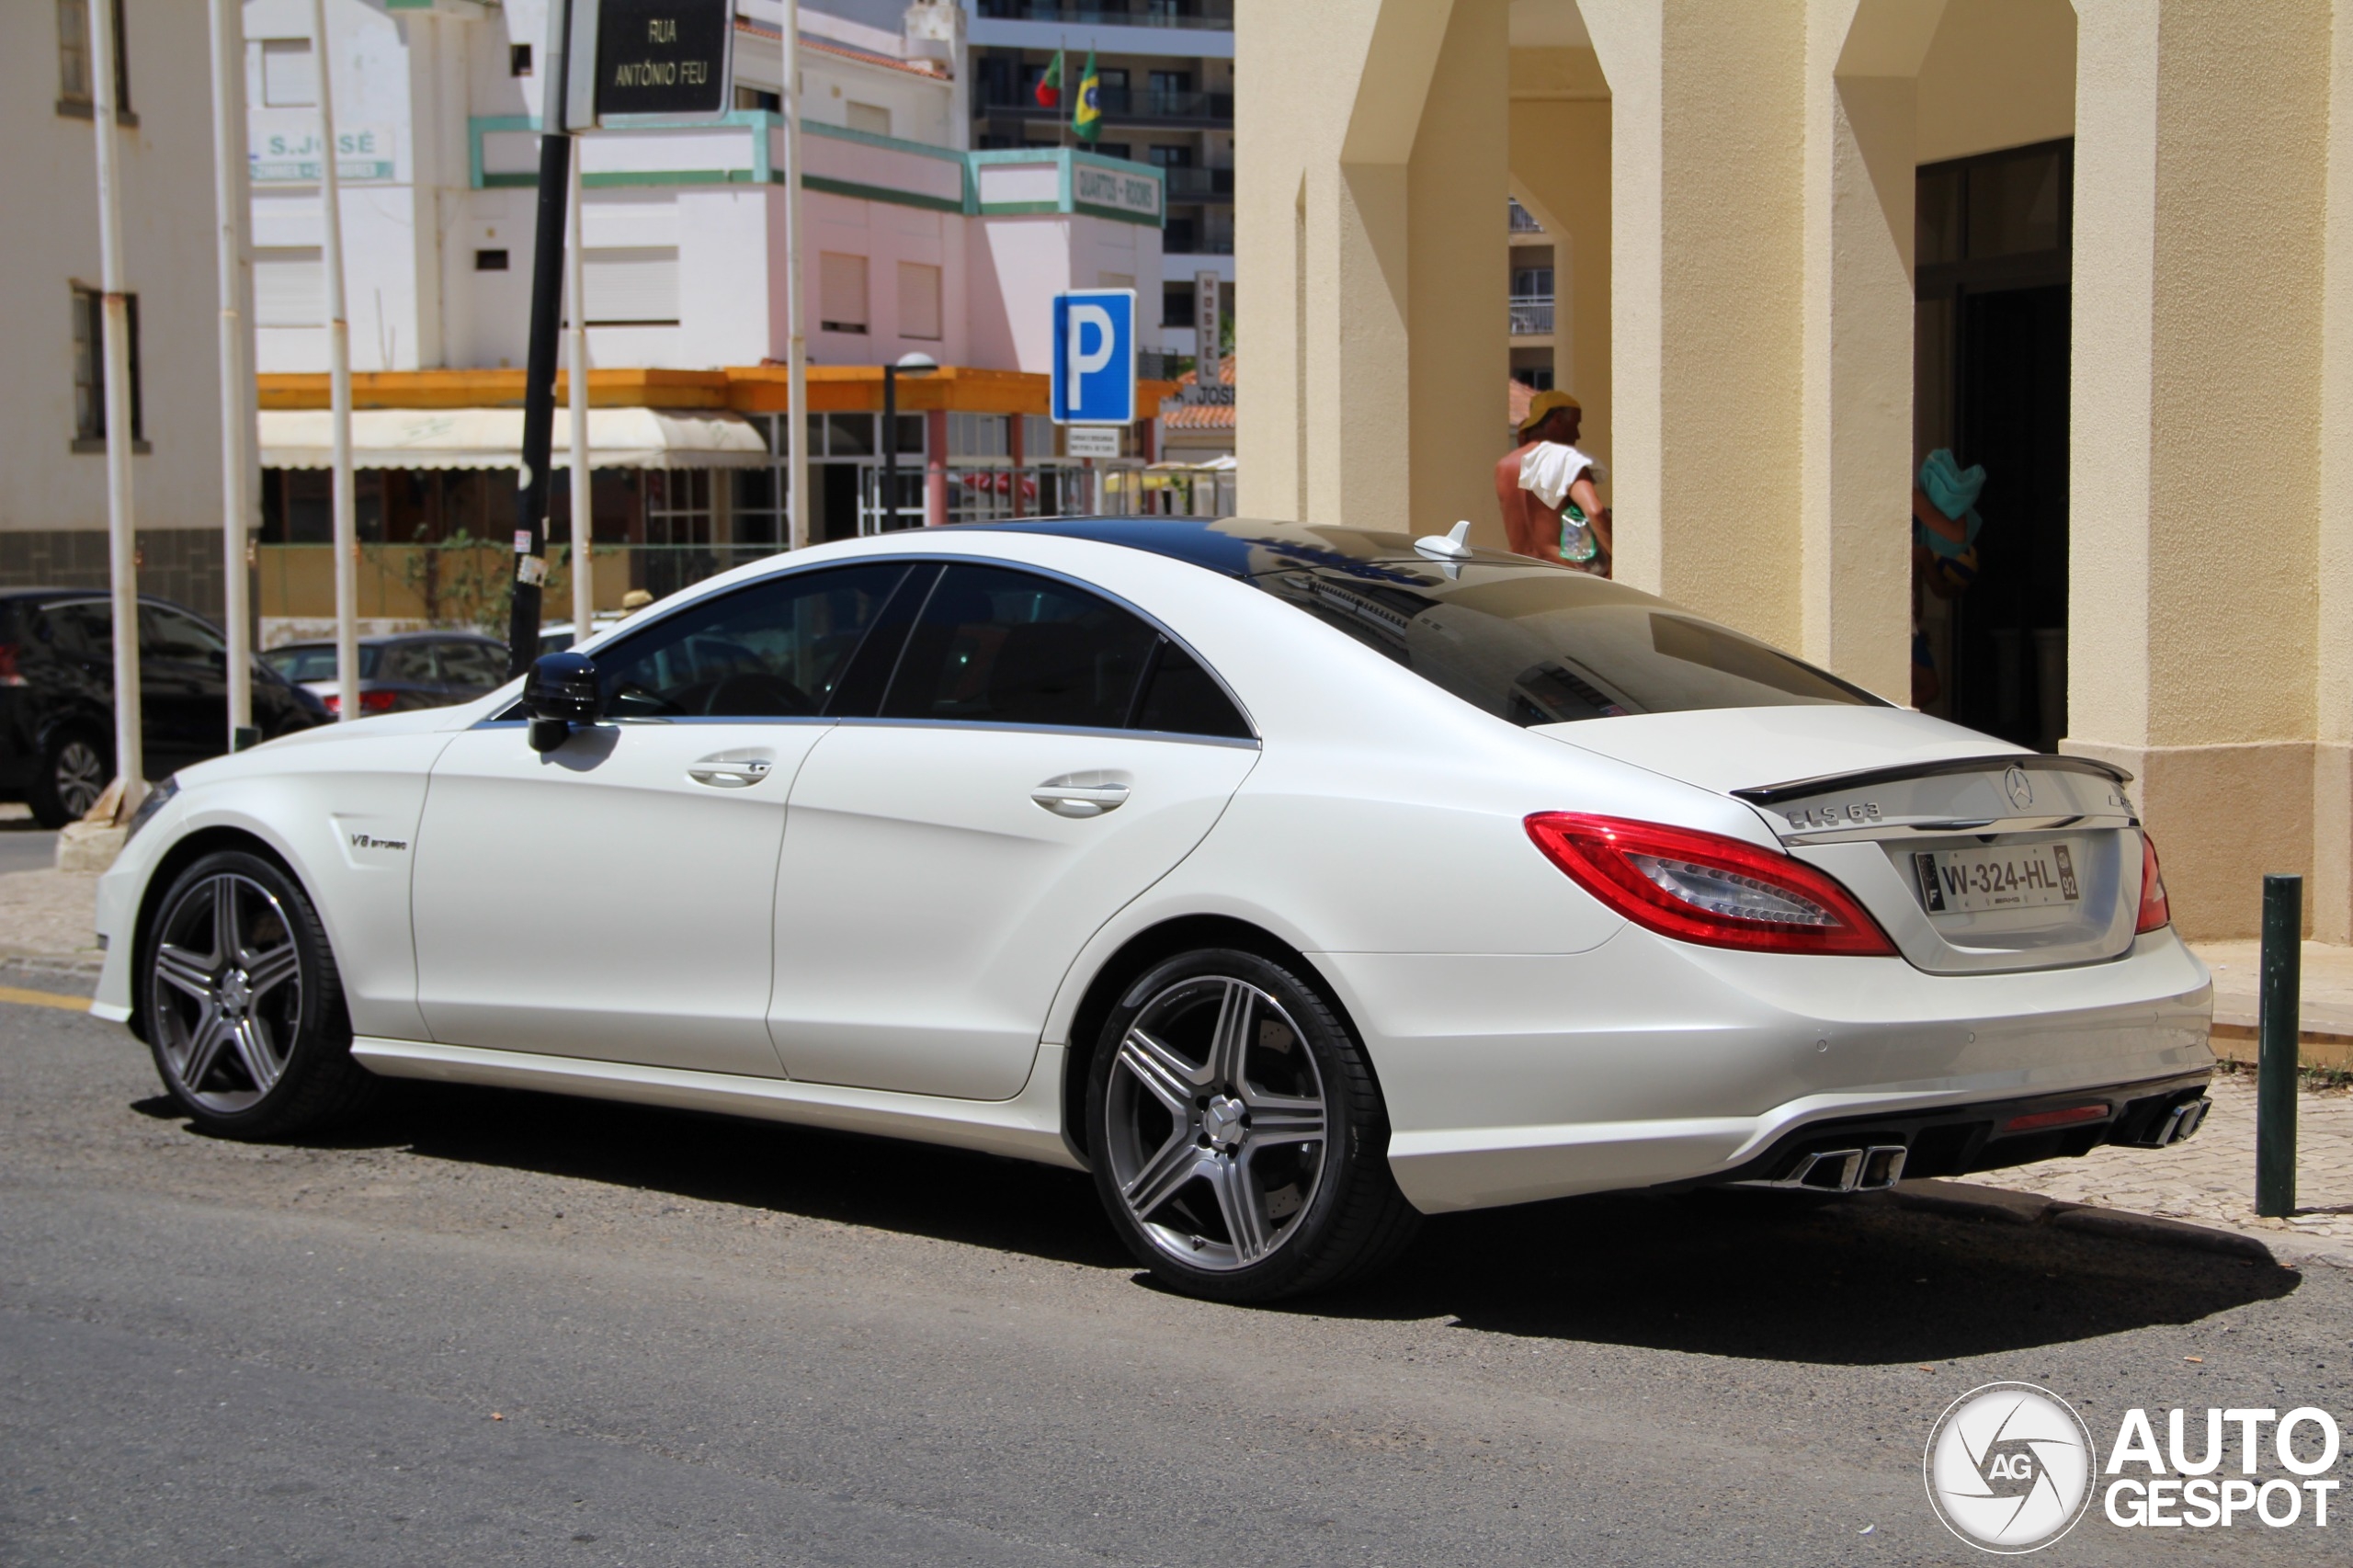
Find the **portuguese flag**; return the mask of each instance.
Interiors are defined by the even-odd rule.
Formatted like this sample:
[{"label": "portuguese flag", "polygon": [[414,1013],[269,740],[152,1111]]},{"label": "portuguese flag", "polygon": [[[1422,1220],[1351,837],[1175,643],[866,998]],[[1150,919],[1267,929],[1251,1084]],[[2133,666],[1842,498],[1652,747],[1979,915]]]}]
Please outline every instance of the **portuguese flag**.
[{"label": "portuguese flag", "polygon": [[1063,71],[1063,55],[1058,51],[1055,58],[1035,87],[1035,101],[1041,107],[1050,108],[1057,107],[1060,103]]},{"label": "portuguese flag", "polygon": [[1077,90],[1073,124],[1074,133],[1083,142],[1093,142],[1100,137],[1101,115],[1097,100],[1099,83],[1094,50],[1090,47],[1089,56]]}]

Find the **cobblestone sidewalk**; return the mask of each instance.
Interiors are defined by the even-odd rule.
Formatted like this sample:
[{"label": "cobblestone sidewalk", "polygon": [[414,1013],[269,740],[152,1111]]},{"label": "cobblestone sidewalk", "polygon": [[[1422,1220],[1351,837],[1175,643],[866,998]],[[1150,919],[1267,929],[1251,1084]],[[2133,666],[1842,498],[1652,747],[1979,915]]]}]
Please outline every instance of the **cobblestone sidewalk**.
[{"label": "cobblestone sidewalk", "polygon": [[2056,1161],[1965,1178],[1971,1182],[2068,1201],[2232,1229],[2270,1243],[2283,1258],[2315,1254],[2353,1267],[2353,1091],[2307,1089],[2299,1096],[2298,1213],[2288,1220],[2257,1219],[2254,1211],[2255,1142],[2255,1078],[2252,1073],[2218,1073],[2210,1092],[2214,1106],[2201,1130],[2185,1144],[2164,1151],[2099,1149],[2079,1159]]}]

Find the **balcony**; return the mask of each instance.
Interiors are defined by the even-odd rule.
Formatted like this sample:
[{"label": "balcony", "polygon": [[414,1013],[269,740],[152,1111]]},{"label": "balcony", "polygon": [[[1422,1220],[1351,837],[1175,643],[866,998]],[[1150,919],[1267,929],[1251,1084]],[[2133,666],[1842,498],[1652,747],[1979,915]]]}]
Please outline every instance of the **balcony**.
[{"label": "balcony", "polygon": [[[1163,91],[1104,85],[1097,89],[1097,105],[1106,123],[1199,127],[1206,125],[1231,126],[1233,117],[1233,97],[1229,94],[1191,91]],[[991,119],[1060,120],[1073,113],[1067,92],[1063,102],[1052,108],[1040,106],[1030,91],[1012,91],[992,83],[984,87],[981,108]]]},{"label": "balcony", "polygon": [[1509,232],[1514,234],[1540,234],[1545,233],[1542,225],[1514,199],[1508,199]]},{"label": "balcony", "polygon": [[1164,166],[1168,198],[1172,200],[1231,200],[1233,197],[1234,171],[1230,168],[1205,168],[1180,166]]},{"label": "balcony", "polygon": [[1510,335],[1515,337],[1549,335],[1554,332],[1555,299],[1549,295],[1514,295],[1509,297]]},{"label": "balcony", "polygon": [[1168,28],[1229,32],[1234,28],[1231,0],[1205,0],[1199,5],[1185,6],[1178,0],[1143,0],[1134,5],[1067,6],[1052,0],[978,0],[976,14],[981,19],[1040,22],[1063,26]]}]

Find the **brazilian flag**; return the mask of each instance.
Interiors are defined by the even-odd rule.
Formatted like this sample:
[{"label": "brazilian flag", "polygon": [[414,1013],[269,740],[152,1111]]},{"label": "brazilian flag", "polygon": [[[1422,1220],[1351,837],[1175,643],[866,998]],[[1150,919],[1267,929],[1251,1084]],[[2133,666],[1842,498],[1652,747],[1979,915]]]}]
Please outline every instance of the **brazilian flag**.
[{"label": "brazilian flag", "polygon": [[1098,102],[1099,80],[1094,50],[1090,48],[1086,64],[1076,93],[1073,125],[1074,132],[1080,141],[1092,143],[1098,139],[1101,131],[1101,114]]}]

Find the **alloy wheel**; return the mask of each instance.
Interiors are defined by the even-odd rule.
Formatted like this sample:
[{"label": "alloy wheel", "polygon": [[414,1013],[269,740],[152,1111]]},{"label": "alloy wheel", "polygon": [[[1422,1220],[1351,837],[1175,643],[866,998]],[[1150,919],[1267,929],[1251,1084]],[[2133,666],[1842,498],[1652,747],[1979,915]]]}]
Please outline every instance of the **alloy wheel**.
[{"label": "alloy wheel", "polygon": [[1106,1090],[1107,1150],[1113,1181],[1126,1209],[1153,1246],[1191,1267],[1227,1273],[1258,1264],[1281,1245],[1311,1208],[1324,1176],[1330,1117],[1322,1074],[1304,1035],[1275,995],[1240,978],[1211,975],[1179,980],[1144,1004],[1119,1044]]},{"label": "alloy wheel", "polygon": [[85,815],[104,791],[107,782],[105,764],[96,746],[85,739],[70,738],[58,749],[53,765],[53,791],[57,801],[74,820]]},{"label": "alloy wheel", "polygon": [[163,916],[150,983],[150,1001],[159,1053],[181,1090],[196,1104],[218,1114],[247,1109],[269,1092],[286,1070],[301,1017],[301,962],[287,912],[276,895],[251,877],[222,871],[186,885]]}]

